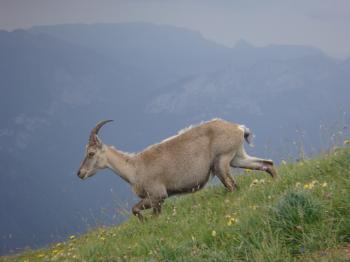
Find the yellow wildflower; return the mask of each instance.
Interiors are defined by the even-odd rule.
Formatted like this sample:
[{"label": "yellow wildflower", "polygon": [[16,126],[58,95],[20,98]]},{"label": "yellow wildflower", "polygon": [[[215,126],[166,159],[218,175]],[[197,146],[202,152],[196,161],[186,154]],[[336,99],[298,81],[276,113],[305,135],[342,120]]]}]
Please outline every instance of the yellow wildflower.
[{"label": "yellow wildflower", "polygon": [[232,217],[228,220],[227,225],[230,226],[233,224],[238,222],[238,219],[233,217]]},{"label": "yellow wildflower", "polygon": [[40,253],[36,256],[39,258],[41,258],[45,256],[45,254],[41,253]]},{"label": "yellow wildflower", "polygon": [[305,189],[309,189],[309,184],[306,184],[302,187]]},{"label": "yellow wildflower", "polygon": [[216,231],[214,229],[211,234],[213,237],[216,237]]},{"label": "yellow wildflower", "polygon": [[29,259],[28,258],[24,258],[23,262],[29,262]]},{"label": "yellow wildflower", "polygon": [[319,183],[317,180],[314,180],[310,183],[313,185],[315,185]]},{"label": "yellow wildflower", "polygon": [[250,187],[252,187],[260,182],[258,181],[260,180],[254,179],[250,185]]},{"label": "yellow wildflower", "polygon": [[258,209],[257,208],[257,206],[256,205],[253,205],[249,207],[252,208],[254,210]]},{"label": "yellow wildflower", "polygon": [[327,187],[328,183],[327,185],[327,182],[323,182],[325,183],[322,183],[322,187]]},{"label": "yellow wildflower", "polygon": [[100,237],[100,240],[104,241],[106,239],[104,237]]}]

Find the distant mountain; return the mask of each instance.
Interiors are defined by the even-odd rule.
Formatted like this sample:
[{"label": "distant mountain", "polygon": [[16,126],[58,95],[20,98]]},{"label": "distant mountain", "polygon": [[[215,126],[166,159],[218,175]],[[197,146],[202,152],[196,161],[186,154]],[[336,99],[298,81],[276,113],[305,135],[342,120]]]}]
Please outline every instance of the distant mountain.
[{"label": "distant mountain", "polygon": [[312,47],[302,46],[273,45],[261,48],[257,48],[251,45],[244,40],[239,41],[234,48],[229,48],[206,39],[198,32],[178,27],[145,23],[122,23],[118,24],[96,24],[92,25],[82,24],[72,24],[53,26],[38,26],[34,27],[29,31],[39,34],[49,35],[65,41],[89,48],[99,53],[125,64],[140,68],[150,74],[154,78],[159,79],[159,86],[161,87],[167,83],[189,75],[193,75],[211,72],[221,69],[226,65],[233,64],[245,63],[249,61],[253,64],[256,60],[267,59],[288,59],[297,58],[309,55],[323,55],[320,50]]},{"label": "distant mountain", "polygon": [[215,117],[220,117],[250,126],[257,136],[254,154],[273,158],[277,161],[289,157],[296,157],[299,146],[303,144],[309,152],[328,147],[324,139],[340,129],[342,137],[348,135],[349,107],[350,62],[332,59],[316,48],[304,46],[280,45],[256,47],[243,40],[239,41],[232,49],[207,40],[197,32],[170,26],[160,26],[143,23],[85,25],[79,24],[35,27],[28,30],[0,31],[0,73],[0,161],[2,169],[0,177],[0,253],[30,245],[41,245],[77,232],[81,232],[94,225],[116,223],[124,218],[116,210],[135,201],[127,184],[107,171],[83,182],[78,179],[75,173],[83,156],[83,150],[92,127],[101,119],[115,119],[114,123],[103,128],[100,135],[104,142],[126,151],[138,151],[173,134],[185,126]]},{"label": "distant mountain", "polygon": [[152,24],[142,23],[124,23],[119,24],[103,24],[87,25],[81,24],[57,26],[43,26],[33,27],[30,31],[39,34],[46,34],[68,42],[84,46],[124,64],[139,68],[145,71],[159,81],[158,86],[186,75],[212,71],[214,69],[220,68],[224,64],[230,61],[230,49],[205,39],[197,32],[171,26],[157,26]]},{"label": "distant mountain", "polygon": [[[154,113],[164,112],[177,114],[181,113],[188,114],[188,112],[220,112],[223,114],[229,114],[233,111],[238,112],[241,114],[261,115],[265,113],[263,109],[264,104],[269,97],[283,96],[287,93],[295,93],[296,97],[291,103],[304,98],[303,93],[307,91],[313,93],[314,101],[309,101],[310,104],[315,104],[321,96],[329,102],[331,102],[339,95],[333,91],[343,87],[342,82],[335,86],[324,85],[322,82],[327,80],[334,82],[336,78],[335,74],[342,68],[342,64],[322,56],[307,56],[288,60],[264,60],[248,66],[228,66],[222,70],[189,78],[183,79],[171,85],[161,94],[155,97],[148,105],[149,112]],[[276,106],[282,108],[286,106],[285,104],[279,105],[279,100],[275,100]],[[205,109],[202,105],[206,105]]]}]

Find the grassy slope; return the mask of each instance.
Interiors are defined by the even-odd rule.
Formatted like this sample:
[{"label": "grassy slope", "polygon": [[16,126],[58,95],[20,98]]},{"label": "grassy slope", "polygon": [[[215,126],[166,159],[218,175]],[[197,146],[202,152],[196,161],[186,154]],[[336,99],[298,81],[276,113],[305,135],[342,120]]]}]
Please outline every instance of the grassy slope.
[{"label": "grassy slope", "polygon": [[155,219],[151,219],[151,214],[147,213],[148,220],[142,224],[133,218],[121,225],[109,228],[101,228],[46,249],[26,252],[16,256],[0,258],[0,261],[39,261],[43,260],[74,261],[164,261],[168,260],[183,261],[201,261],[205,260],[216,261],[288,261],[292,260],[349,261],[350,257],[339,248],[347,246],[350,241],[350,147],[336,150],[328,155],[311,160],[292,164],[282,164],[279,169],[281,177],[278,181],[273,181],[263,173],[251,173],[237,178],[239,190],[230,194],[221,186],[210,187],[197,193],[167,200],[162,215]]}]

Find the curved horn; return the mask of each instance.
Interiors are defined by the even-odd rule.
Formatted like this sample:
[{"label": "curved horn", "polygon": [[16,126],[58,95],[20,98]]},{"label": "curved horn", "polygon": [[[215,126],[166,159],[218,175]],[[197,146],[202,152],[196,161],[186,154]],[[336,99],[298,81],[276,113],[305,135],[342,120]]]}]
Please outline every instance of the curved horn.
[{"label": "curved horn", "polygon": [[96,143],[96,141],[95,137],[98,133],[101,127],[107,123],[110,122],[114,121],[112,120],[106,120],[98,122],[94,128],[92,129],[89,140],[89,144],[91,144],[91,145]]}]

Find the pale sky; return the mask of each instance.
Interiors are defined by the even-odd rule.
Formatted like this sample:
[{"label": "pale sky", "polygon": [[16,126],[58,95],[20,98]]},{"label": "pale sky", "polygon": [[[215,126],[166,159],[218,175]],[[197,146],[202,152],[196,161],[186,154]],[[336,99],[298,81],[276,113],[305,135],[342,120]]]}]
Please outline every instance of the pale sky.
[{"label": "pale sky", "polygon": [[227,46],[233,46],[235,42],[242,38],[255,45],[260,46],[271,44],[297,44],[310,45],[320,48],[329,55],[340,58],[350,58],[350,0],[0,0],[0,29],[12,30],[18,28],[26,28],[36,25],[47,25],[69,23],[127,22],[150,22],[158,24],[165,24],[183,27],[200,31],[205,37]]}]

